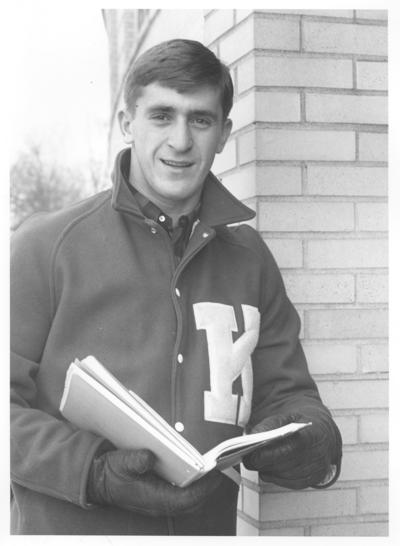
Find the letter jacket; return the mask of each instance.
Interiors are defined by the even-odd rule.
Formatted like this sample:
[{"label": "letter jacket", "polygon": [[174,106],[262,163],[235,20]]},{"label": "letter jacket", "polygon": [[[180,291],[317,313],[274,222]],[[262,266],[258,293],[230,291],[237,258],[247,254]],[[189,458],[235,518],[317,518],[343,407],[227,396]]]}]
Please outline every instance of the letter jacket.
[{"label": "letter jacket", "polygon": [[309,374],[298,336],[300,323],[296,311],[288,299],[276,263],[257,231],[247,225],[236,225],[252,218],[255,213],[234,198],[210,172],[205,182],[199,217],[181,261],[176,265],[169,235],[156,223],[143,217],[121,171],[121,157],[131,152],[125,149],[117,158],[111,188],[64,210],[32,216],[14,235],[12,245],[11,295],[12,397],[11,424],[11,458],[12,484],[11,533],[16,534],[144,534],[235,535],[237,485],[227,477],[202,509],[193,514],[172,518],[150,517],[111,507],[92,507],[86,501],[86,482],[92,459],[103,438],[75,428],[61,417],[59,409],[67,369],[72,360],[94,354],[126,387],[138,393],[203,454],[222,440],[238,435],[267,416],[308,406],[318,407],[325,419],[332,420],[329,412],[321,401],[315,384]]}]

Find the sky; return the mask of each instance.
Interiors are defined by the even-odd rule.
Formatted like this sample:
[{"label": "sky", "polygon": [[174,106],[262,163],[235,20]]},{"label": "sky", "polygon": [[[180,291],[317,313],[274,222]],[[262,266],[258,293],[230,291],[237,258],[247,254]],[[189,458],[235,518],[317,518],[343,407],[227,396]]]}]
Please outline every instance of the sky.
[{"label": "sky", "polygon": [[10,146],[11,161],[30,142],[40,143],[46,155],[55,160],[71,166],[84,164],[90,157],[106,161],[108,123],[110,110],[109,99],[108,44],[100,8],[82,3],[79,7],[73,3],[50,4],[38,2],[16,4],[23,7],[16,10],[13,15],[17,20],[12,36],[13,44],[11,94],[12,124]]}]

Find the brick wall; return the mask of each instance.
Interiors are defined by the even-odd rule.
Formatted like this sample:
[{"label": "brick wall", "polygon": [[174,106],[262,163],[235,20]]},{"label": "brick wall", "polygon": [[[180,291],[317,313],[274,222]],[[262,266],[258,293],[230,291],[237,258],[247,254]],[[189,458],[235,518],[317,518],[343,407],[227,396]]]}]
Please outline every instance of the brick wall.
[{"label": "brick wall", "polygon": [[226,150],[216,160],[214,166],[228,188],[258,211],[257,227],[274,254],[282,270],[288,292],[303,321],[303,343],[310,367],[325,402],[331,408],[343,435],[344,445],[342,478],[329,490],[293,492],[259,482],[255,473],[245,471],[239,507],[239,533],[243,535],[387,535],[388,484],[387,463],[388,422],[387,415],[387,211],[386,207],[387,113],[386,12],[377,10],[214,10],[205,13],[205,42],[229,64],[234,76],[237,93],[233,111],[234,131]]},{"label": "brick wall", "polygon": [[[325,402],[332,410],[344,438],[344,459],[341,479],[329,490],[293,492],[259,482],[255,473],[244,470],[244,480],[239,501],[238,534],[245,535],[379,536],[387,534],[388,490],[387,457],[388,428],[387,411],[387,236],[386,232],[387,158],[386,102],[387,98],[386,12],[382,10],[228,10],[159,10],[142,37],[141,51],[162,39],[181,37],[200,39],[230,65],[236,90],[233,112],[234,132],[223,153],[216,158],[213,168],[229,189],[259,212],[253,226],[259,229],[281,268],[289,294],[302,319],[302,338],[309,365]],[[110,139],[111,158],[121,145],[113,118]],[[125,62],[119,58],[120,73]]]}]

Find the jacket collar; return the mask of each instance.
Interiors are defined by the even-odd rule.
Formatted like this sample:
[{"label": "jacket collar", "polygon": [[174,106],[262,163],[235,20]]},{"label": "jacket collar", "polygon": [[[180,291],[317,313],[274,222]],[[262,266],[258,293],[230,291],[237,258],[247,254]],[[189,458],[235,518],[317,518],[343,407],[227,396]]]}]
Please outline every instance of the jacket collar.
[{"label": "jacket collar", "polygon": [[[211,227],[246,221],[252,219],[255,215],[254,211],[242,203],[230,193],[216,177],[210,172],[206,178],[202,194],[202,201],[199,216],[200,221]],[[138,216],[143,216],[137,203],[128,185],[129,179],[130,149],[126,148],[119,152],[116,158],[114,168],[111,177],[113,182],[112,199],[112,205],[114,209],[122,212],[126,212]]]}]

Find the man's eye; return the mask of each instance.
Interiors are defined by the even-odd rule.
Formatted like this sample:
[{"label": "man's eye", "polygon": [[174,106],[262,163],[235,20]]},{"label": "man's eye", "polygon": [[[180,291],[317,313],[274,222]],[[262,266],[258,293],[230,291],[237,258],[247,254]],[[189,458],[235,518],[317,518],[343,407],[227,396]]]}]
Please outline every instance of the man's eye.
[{"label": "man's eye", "polygon": [[211,125],[211,121],[207,118],[203,118],[199,117],[197,118],[193,118],[191,122],[194,126],[201,128],[206,128],[210,126]]},{"label": "man's eye", "polygon": [[164,122],[169,120],[170,119],[168,115],[164,113],[160,113],[156,114],[151,115],[151,119],[157,122]]}]

